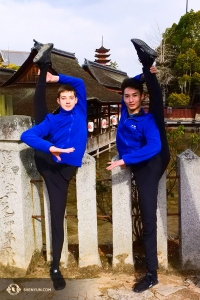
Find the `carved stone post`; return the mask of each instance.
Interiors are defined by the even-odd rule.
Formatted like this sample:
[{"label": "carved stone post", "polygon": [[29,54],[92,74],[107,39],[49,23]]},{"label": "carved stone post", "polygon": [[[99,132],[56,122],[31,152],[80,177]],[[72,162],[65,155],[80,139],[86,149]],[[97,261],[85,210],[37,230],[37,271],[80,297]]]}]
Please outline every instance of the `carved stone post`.
[{"label": "carved stone post", "polygon": [[40,179],[34,163],[33,154],[33,150],[28,147],[20,141],[20,137],[21,133],[32,125],[30,117],[20,116],[9,116],[5,117],[0,117],[0,203],[0,263],[7,266],[17,267],[26,270],[31,260],[33,254],[35,250],[42,251],[42,239],[41,222],[31,217],[34,215],[41,215],[38,182],[30,183],[31,179]]}]

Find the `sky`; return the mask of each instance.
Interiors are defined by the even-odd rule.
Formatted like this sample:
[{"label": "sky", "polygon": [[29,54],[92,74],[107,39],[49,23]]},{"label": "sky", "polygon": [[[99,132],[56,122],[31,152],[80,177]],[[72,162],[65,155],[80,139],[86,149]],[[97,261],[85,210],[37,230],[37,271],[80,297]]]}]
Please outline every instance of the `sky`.
[{"label": "sky", "polygon": [[[129,76],[133,76],[141,72],[141,66],[139,62],[134,48],[130,40],[133,38],[138,38],[143,40],[152,47],[155,48],[159,45],[162,33],[174,23],[178,23],[180,19],[186,12],[186,6],[187,0],[0,0],[0,26],[1,30],[0,39],[0,50],[6,50],[29,51],[33,45],[33,38],[42,43],[46,43],[53,42],[55,48],[74,53],[80,65],[84,64],[84,59],[95,61],[95,49],[102,47],[102,35],[103,37],[103,46],[111,51],[109,52],[111,61],[116,62],[120,70],[126,72]],[[188,0],[188,12],[192,9],[196,12],[200,10],[200,0]]]}]

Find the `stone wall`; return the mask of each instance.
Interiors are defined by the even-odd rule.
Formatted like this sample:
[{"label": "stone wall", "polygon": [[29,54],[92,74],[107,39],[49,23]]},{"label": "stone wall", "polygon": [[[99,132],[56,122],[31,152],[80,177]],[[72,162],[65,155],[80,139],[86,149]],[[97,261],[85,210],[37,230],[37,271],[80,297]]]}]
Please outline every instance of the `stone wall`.
[{"label": "stone wall", "polygon": [[40,207],[38,183],[35,184],[30,182],[31,179],[39,179],[39,175],[36,169],[33,158],[33,150],[28,147],[24,144],[20,142],[20,136],[22,132],[31,126],[30,118],[23,116],[0,117],[0,196],[0,222],[1,226],[0,235],[0,263],[6,266],[7,265],[16,267],[26,270],[31,260],[33,254],[35,250],[42,251],[42,241],[41,226],[32,219],[32,215],[37,214],[41,214]]}]

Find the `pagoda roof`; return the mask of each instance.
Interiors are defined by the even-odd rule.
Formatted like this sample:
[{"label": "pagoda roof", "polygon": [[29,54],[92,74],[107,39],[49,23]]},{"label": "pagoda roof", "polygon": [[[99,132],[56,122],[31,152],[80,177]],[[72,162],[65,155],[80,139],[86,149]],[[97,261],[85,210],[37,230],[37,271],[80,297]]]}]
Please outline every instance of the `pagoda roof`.
[{"label": "pagoda roof", "polygon": [[110,62],[110,60],[102,59],[95,59],[95,63],[96,62],[100,64],[104,64],[104,65],[109,62]]},{"label": "pagoda roof", "polygon": [[106,49],[105,47],[101,46],[101,47],[95,50],[95,52],[101,53],[105,53],[110,51],[110,49]]},{"label": "pagoda roof", "polygon": [[111,67],[100,64],[96,62],[88,61],[90,60],[85,59],[83,67],[83,69],[89,72],[93,78],[95,78],[99,83],[108,88],[112,88],[116,89],[121,90],[121,84],[124,79],[128,77],[127,73],[120,70],[115,69]]},{"label": "pagoda roof", "polygon": [[[117,103],[121,102],[121,96],[108,90],[107,88],[103,86],[94,79],[86,72],[83,69],[78,63],[78,61],[74,53],[64,51],[53,48],[51,57],[52,63],[53,68],[51,69],[52,73],[56,74],[60,73],[65,74],[83,79],[85,83],[86,87],[87,95],[87,100],[95,99],[100,102],[105,103]],[[33,105],[32,105],[35,88],[37,77],[36,75],[35,81],[31,80],[27,82],[23,81],[23,78],[28,78],[27,74],[34,67],[33,63],[33,59],[37,52],[35,49],[32,49],[27,59],[17,71],[6,81],[0,86],[0,94],[5,95],[9,94],[13,96],[13,113],[17,115],[24,115],[33,116]],[[52,83],[48,83],[46,92],[47,94],[47,106],[49,112],[53,111],[57,106],[56,97],[57,99],[57,92],[59,84]]]},{"label": "pagoda roof", "polygon": [[106,58],[110,56],[110,54],[105,55],[107,54],[95,54],[95,57],[100,58]]}]

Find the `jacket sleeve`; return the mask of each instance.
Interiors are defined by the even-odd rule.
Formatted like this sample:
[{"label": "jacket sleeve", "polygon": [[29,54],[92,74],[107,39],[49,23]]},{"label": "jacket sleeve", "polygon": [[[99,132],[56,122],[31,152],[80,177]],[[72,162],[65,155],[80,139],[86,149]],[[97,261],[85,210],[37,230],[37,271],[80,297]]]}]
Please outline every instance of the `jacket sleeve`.
[{"label": "jacket sleeve", "polygon": [[161,143],[159,131],[156,124],[154,119],[151,115],[146,122],[146,123],[144,127],[144,134],[146,141],[146,145],[145,145],[141,148],[137,150],[134,150],[130,153],[122,155],[122,159],[123,159],[126,165],[133,164],[135,164],[149,159],[157,154],[161,151]]},{"label": "jacket sleeve", "polygon": [[37,150],[43,151],[44,152],[49,153],[49,148],[54,145],[53,144],[46,140],[44,140],[44,137],[48,136],[49,132],[50,134],[50,129],[51,125],[48,119],[46,119],[38,125],[36,125],[22,133],[20,139],[29,146]]},{"label": "jacket sleeve", "polygon": [[121,107],[121,113],[125,112],[126,110],[127,112],[127,108],[125,102],[124,103],[124,99],[122,96]]},{"label": "jacket sleeve", "polygon": [[144,74],[142,73],[140,74],[139,74],[133,77],[133,79],[135,79],[141,82],[142,83],[146,82],[145,81],[144,77],[142,75]]},{"label": "jacket sleeve", "polygon": [[76,91],[76,95],[78,99],[78,101],[76,105],[81,108],[82,111],[86,114],[87,114],[87,107],[86,90],[85,85],[83,80],[80,78],[73,77],[62,74],[59,74],[59,79],[58,83],[63,84],[68,84],[72,86]]}]

